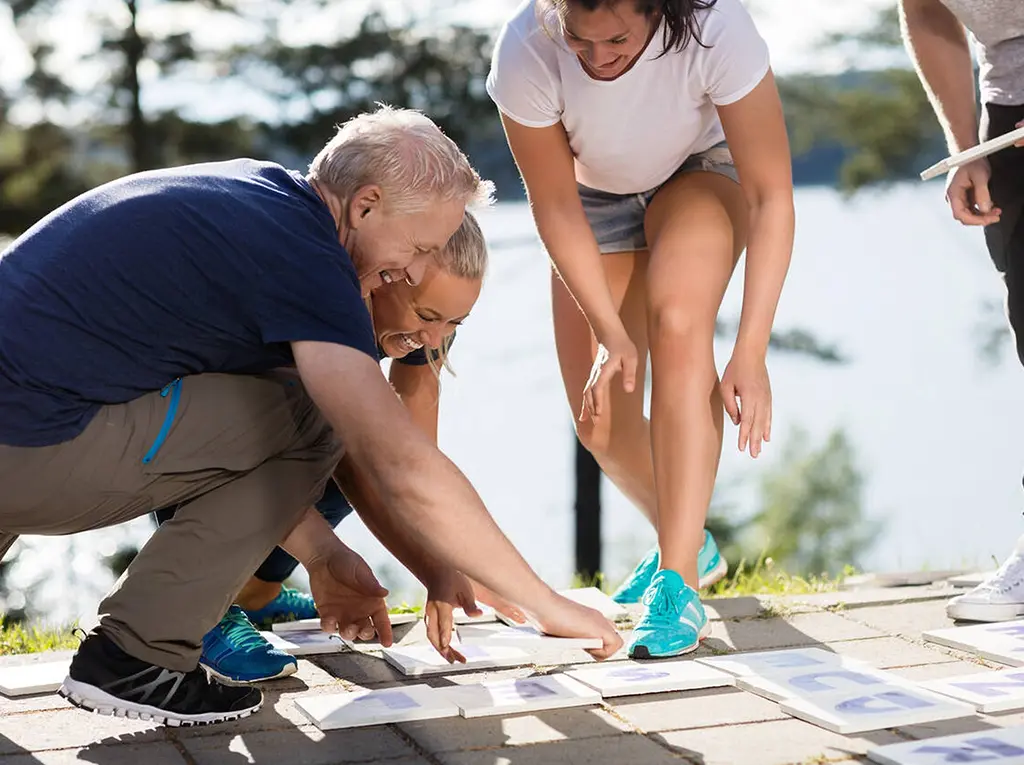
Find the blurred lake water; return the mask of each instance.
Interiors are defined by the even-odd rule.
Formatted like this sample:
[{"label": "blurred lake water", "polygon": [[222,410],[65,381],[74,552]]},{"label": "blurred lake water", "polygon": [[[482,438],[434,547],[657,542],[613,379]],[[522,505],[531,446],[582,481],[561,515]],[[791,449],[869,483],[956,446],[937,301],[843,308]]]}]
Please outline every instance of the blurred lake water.
[{"label": "blurred lake water", "polygon": [[[980,231],[963,228],[949,217],[940,183],[900,185],[846,199],[832,190],[811,188],[797,191],[797,234],[794,258],[776,321],[777,329],[804,328],[839,348],[850,362],[839,366],[774,352],[769,357],[774,399],[773,441],[757,461],[736,452],[736,429],[728,424],[719,483],[725,497],[749,513],[755,509],[757,480],[772,466],[793,427],[806,428],[817,445],[836,427],[848,431],[866,479],[864,505],[869,516],[885,520],[885,530],[864,561],[872,570],[986,566],[1006,555],[1024,528],[1022,505],[1024,375],[1008,342],[997,365],[986,362],[979,353],[985,301],[1003,301],[1003,287],[987,256]],[[558,372],[551,327],[548,267],[525,203],[503,203],[479,216],[492,250],[492,266],[480,302],[460,332],[451,358],[458,376],[443,379],[440,446],[470,478],[503,529],[540,574],[553,585],[567,586],[572,576],[572,511],[573,427]],[[153,527],[143,519],[120,529],[81,535],[76,539],[33,540],[12,573],[12,584],[45,579],[33,599],[53,620],[88,613],[110,581],[97,556],[123,542],[144,540]],[[655,538],[636,510],[606,480],[604,490],[604,571],[617,582]],[[338,528],[345,541],[363,554],[399,599],[420,597],[415,583],[353,517]],[[727,295],[721,316],[735,320],[741,304],[742,279],[738,272]],[[724,341],[716,346],[720,371],[727,364],[732,345]]]}]

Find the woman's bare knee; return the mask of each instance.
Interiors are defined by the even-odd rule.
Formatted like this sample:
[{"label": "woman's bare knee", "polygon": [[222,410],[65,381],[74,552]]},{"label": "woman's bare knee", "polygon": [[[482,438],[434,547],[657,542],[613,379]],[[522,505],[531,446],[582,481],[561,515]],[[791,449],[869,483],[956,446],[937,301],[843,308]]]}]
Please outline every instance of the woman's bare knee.
[{"label": "woman's bare knee", "polygon": [[668,301],[652,304],[649,308],[649,341],[653,360],[657,363],[656,356],[668,354],[679,356],[691,362],[710,359],[713,365],[713,345],[715,326],[714,320],[700,315],[689,306],[681,305],[679,301]]}]

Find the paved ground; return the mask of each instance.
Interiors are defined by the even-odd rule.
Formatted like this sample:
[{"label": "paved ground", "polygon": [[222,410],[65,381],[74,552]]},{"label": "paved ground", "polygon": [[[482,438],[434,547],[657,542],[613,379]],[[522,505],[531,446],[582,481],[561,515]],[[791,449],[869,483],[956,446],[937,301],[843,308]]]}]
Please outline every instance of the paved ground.
[{"label": "paved ground", "polygon": [[[265,685],[266,705],[259,714],[237,723],[189,729],[162,728],[146,723],[85,714],[53,695],[14,700],[0,698],[0,761],[6,765],[61,765],[80,761],[104,765],[335,765],[370,762],[392,765],[540,765],[544,763],[740,765],[843,764],[866,761],[862,756],[869,746],[1024,723],[1021,713],[903,728],[853,737],[841,736],[784,715],[775,703],[733,688],[613,699],[599,707],[470,720],[458,718],[327,733],[307,724],[292,702],[297,695],[400,685],[403,681],[385,662],[371,655],[339,654],[301,662],[297,676]],[[713,633],[697,655],[796,646],[822,646],[918,681],[997,667],[959,652],[921,642],[921,631],[950,625],[943,606],[952,591],[944,585],[887,588],[788,598],[745,598],[707,601],[714,612]],[[431,679],[436,686],[479,681],[484,676],[518,676],[550,670],[539,668]],[[6,661],[23,663],[40,657],[9,657]],[[575,653],[565,658],[568,663],[588,660]]]}]

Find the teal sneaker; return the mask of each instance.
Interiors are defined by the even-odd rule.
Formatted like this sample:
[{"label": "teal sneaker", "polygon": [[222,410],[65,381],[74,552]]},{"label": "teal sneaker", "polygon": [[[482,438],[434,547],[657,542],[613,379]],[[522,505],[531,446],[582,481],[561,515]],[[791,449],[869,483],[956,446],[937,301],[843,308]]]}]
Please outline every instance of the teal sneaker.
[{"label": "teal sneaker", "polygon": [[679,574],[671,570],[661,570],[656,573],[650,586],[643,596],[644,613],[634,630],[628,646],[629,658],[644,659],[673,657],[693,651],[710,631],[710,626],[697,592],[687,585]]},{"label": "teal sneaker", "polygon": [[649,586],[659,566],[659,554],[657,545],[649,551],[615,592],[611,596],[614,601],[623,605],[638,603]]},{"label": "teal sneaker", "polygon": [[[615,602],[625,605],[639,602],[659,568],[659,559],[658,548],[654,546],[640,562],[629,576],[611,597]],[[711,533],[705,530],[704,541],[698,555],[699,587],[704,589],[718,582],[727,574],[728,564],[722,556]]]},{"label": "teal sneaker", "polygon": [[712,586],[728,574],[728,563],[720,553],[718,546],[710,532],[705,530],[704,541],[698,555],[699,589],[705,589]]},{"label": "teal sneaker", "polygon": [[211,674],[228,684],[244,684],[284,677],[293,674],[297,669],[297,660],[292,656],[271,646],[248,619],[241,608],[233,605],[218,624],[204,636],[200,664]]},{"label": "teal sneaker", "polygon": [[255,610],[246,610],[245,614],[252,623],[262,629],[270,629],[273,624],[315,618],[319,616],[311,595],[292,588],[282,586],[280,593],[272,601],[262,608]]}]

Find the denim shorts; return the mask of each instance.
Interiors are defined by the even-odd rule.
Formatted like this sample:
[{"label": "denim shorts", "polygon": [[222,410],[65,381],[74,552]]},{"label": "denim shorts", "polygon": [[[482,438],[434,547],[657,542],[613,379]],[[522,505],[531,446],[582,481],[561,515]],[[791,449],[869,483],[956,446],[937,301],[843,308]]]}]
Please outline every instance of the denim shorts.
[{"label": "denim shorts", "polygon": [[[598,243],[600,252],[607,253],[642,250],[647,248],[644,224],[647,207],[664,183],[647,191],[634,194],[616,194],[590,188],[577,183],[586,216]],[[740,182],[727,144],[723,141],[705,150],[690,156],[684,162],[666,182],[682,174],[700,171],[717,173]]]}]

